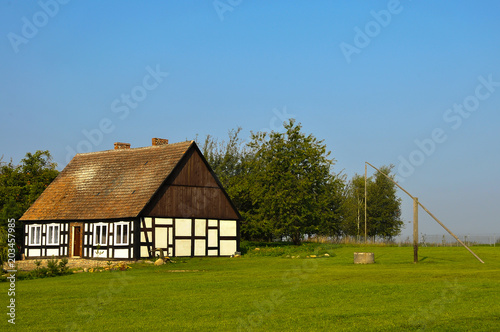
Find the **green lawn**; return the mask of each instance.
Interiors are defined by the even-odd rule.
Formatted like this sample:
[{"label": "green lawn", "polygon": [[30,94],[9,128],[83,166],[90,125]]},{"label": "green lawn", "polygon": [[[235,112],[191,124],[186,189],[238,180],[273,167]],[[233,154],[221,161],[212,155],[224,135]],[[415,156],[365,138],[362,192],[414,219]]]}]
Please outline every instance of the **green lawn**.
[{"label": "green lawn", "polygon": [[[324,246],[317,254],[328,252],[331,257],[305,258],[305,252],[297,259],[264,255],[266,250],[252,251],[240,258],[194,258],[158,267],[147,265],[133,265],[133,269],[125,272],[82,273],[61,277],[16,281],[16,329],[27,331],[89,331],[120,330],[143,331],[160,330],[255,331],[280,330],[412,331],[425,330],[448,331],[500,331],[500,247],[473,247],[474,251],[487,263],[482,264],[462,247],[436,247],[420,249],[420,262],[414,265],[412,247],[345,247]],[[366,265],[353,265],[353,254],[356,250],[374,252],[376,264]],[[1,305],[4,311],[0,330],[11,327],[7,322],[7,283],[0,283]],[[172,270],[198,270],[193,272],[169,272]],[[301,254],[297,248],[291,255]]]}]

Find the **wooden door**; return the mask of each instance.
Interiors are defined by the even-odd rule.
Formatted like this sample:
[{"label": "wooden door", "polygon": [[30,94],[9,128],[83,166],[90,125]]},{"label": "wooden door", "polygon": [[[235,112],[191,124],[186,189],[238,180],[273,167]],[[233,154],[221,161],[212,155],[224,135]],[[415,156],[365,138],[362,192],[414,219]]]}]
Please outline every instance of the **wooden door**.
[{"label": "wooden door", "polygon": [[79,226],[74,226],[73,230],[73,256],[81,256],[81,227]]}]

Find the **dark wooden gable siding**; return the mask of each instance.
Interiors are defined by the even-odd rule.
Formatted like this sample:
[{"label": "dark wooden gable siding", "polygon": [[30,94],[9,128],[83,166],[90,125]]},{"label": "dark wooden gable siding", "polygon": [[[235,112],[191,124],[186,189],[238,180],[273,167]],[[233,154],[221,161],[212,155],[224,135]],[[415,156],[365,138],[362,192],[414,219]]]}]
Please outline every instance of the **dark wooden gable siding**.
[{"label": "dark wooden gable siding", "polygon": [[200,218],[227,219],[240,219],[238,214],[223,190],[208,167],[197,148],[194,148],[189,151],[176,168],[167,181],[160,189],[142,215],[154,217]]},{"label": "dark wooden gable siding", "polygon": [[190,186],[210,188],[219,188],[219,186],[212,174],[207,167],[199,153],[194,149],[190,151],[190,155],[187,161],[183,166],[179,173],[175,175],[175,178],[172,183],[173,186]]}]

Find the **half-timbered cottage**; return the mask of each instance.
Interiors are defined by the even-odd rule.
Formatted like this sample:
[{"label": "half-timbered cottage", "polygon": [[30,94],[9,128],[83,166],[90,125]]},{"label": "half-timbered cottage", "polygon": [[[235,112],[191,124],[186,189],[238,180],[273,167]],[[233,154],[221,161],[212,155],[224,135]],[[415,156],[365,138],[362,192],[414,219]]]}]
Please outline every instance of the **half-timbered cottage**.
[{"label": "half-timbered cottage", "polygon": [[229,256],[239,250],[239,227],[240,215],[194,141],[170,144],[167,140],[154,138],[152,147],[132,148],[126,143],[115,143],[115,150],[77,154],[20,219],[25,225],[24,253],[26,258],[52,257],[80,257],[90,259],[135,259],[153,257],[155,249],[161,249],[170,256]]}]

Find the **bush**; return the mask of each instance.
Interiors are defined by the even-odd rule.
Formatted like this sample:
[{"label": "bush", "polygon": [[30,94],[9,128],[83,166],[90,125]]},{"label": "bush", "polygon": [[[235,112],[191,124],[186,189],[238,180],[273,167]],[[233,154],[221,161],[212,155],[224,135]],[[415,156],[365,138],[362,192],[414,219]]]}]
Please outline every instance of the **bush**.
[{"label": "bush", "polygon": [[[62,258],[60,262],[58,259],[53,258],[48,260],[47,261],[47,267],[41,267],[42,261],[38,260],[34,260],[35,269],[31,271],[18,271],[16,274],[16,280],[22,280],[51,277],[66,275],[71,273],[68,266],[68,258]],[[0,279],[0,282],[4,282],[8,280],[3,275]]]},{"label": "bush", "polygon": [[8,261],[8,251],[7,234],[8,234],[4,228],[0,228],[0,271],[2,267],[3,269],[3,264]]},{"label": "bush", "polygon": [[313,243],[305,242],[300,245],[296,245],[286,242],[273,242],[269,243],[261,242],[249,242],[243,241],[240,246],[241,252],[247,256],[259,256],[282,257],[306,257],[310,255],[323,256],[321,255],[327,254],[331,257],[335,256],[334,250],[340,248],[341,246],[337,244],[331,244]]},{"label": "bush", "polygon": [[47,266],[48,270],[47,275],[50,276],[55,276],[59,274],[59,271],[58,260],[54,258],[52,259],[47,260]]},{"label": "bush", "polygon": [[50,276],[49,273],[49,269],[45,267],[40,267],[42,268],[36,268],[36,269],[31,271],[27,274],[26,279],[44,278],[48,276]]},{"label": "bush", "polygon": [[68,262],[68,259],[63,257],[59,263],[59,275],[63,275],[69,273],[69,267],[67,266]]},{"label": "bush", "polygon": [[53,258],[48,260],[47,261],[47,267],[40,267],[41,261],[36,260],[35,262],[36,268],[29,273],[31,277],[36,278],[41,278],[57,276],[65,275],[70,273],[67,265],[68,263],[68,258],[63,258],[59,263],[58,259]]}]

